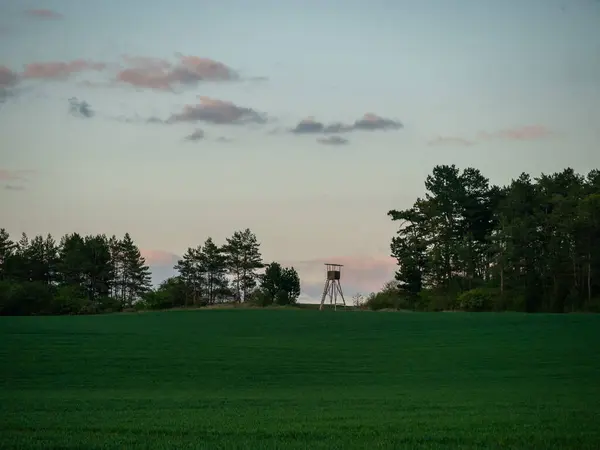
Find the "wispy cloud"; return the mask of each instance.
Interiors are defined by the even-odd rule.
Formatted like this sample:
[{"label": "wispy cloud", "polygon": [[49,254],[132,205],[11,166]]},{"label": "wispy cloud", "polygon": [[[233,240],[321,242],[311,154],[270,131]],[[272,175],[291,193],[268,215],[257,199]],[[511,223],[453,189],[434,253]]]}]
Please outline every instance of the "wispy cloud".
[{"label": "wispy cloud", "polygon": [[184,138],[188,141],[198,141],[204,139],[205,135],[204,131],[201,129],[196,129],[189,135]]},{"label": "wispy cloud", "polygon": [[201,96],[199,104],[193,105],[186,105],[181,113],[173,114],[168,121],[169,123],[180,122],[191,122],[202,121],[217,124],[233,124],[256,123],[263,123],[267,120],[264,115],[250,108],[238,106],[230,102]]},{"label": "wispy cloud", "polygon": [[24,70],[21,75],[25,78],[34,79],[64,79],[75,73],[91,70],[100,71],[104,70],[107,67],[105,63],[94,62],[81,59],[71,61],[61,61],[39,62],[32,63],[25,65]]},{"label": "wispy cloud", "polygon": [[90,118],[94,116],[94,113],[90,105],[84,101],[80,101],[74,97],[69,99],[69,110],[70,114],[77,117]]},{"label": "wispy cloud", "polygon": [[556,135],[556,133],[547,127],[542,125],[524,125],[490,132],[488,131],[479,132],[477,136],[473,138],[469,138],[457,136],[443,136],[439,135],[435,138],[430,140],[428,144],[432,146],[437,145],[472,146],[482,141],[497,140],[528,141],[542,139]]},{"label": "wispy cloud", "polygon": [[345,145],[349,143],[349,140],[346,139],[340,136],[335,135],[333,136],[329,136],[324,138],[320,138],[316,140],[321,144],[335,146]]},{"label": "wispy cloud", "polygon": [[19,78],[17,73],[5,66],[0,66],[0,88],[8,88],[13,86],[17,84]]},{"label": "wispy cloud", "polygon": [[55,11],[47,9],[30,9],[25,11],[25,14],[31,17],[41,19],[50,19],[54,20],[63,18],[63,15]]},{"label": "wispy cloud", "polygon": [[25,190],[25,187],[20,185],[5,184],[3,188],[6,190],[13,191],[21,191]]},{"label": "wispy cloud", "polygon": [[444,145],[465,146],[470,146],[474,144],[474,141],[465,138],[453,136],[438,136],[427,143],[430,145]]},{"label": "wispy cloud", "polygon": [[512,140],[535,140],[548,137],[554,134],[551,130],[544,126],[540,125],[528,125],[507,129],[501,130],[491,135],[491,137],[495,137]]},{"label": "wispy cloud", "polygon": [[29,170],[18,170],[0,169],[0,181],[12,181],[16,180],[23,181],[27,180],[33,171]]},{"label": "wispy cloud", "polygon": [[376,130],[397,130],[404,127],[401,122],[387,118],[384,118],[375,114],[367,113],[361,118],[357,120],[352,124],[345,124],[338,122],[327,124],[316,120],[312,117],[305,118],[301,121],[290,131],[297,134],[324,134],[349,132],[359,130],[375,131]]},{"label": "wispy cloud", "polygon": [[34,172],[30,170],[18,170],[0,169],[0,182],[6,182],[3,186],[3,190],[16,191],[22,191],[26,189],[25,185],[29,180],[29,176]]}]

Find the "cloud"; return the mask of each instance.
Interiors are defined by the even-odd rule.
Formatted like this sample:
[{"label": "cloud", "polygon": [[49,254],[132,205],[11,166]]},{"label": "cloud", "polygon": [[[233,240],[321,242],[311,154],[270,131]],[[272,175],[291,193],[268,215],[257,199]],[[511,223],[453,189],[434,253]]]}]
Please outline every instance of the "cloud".
[{"label": "cloud", "polygon": [[189,141],[196,141],[204,139],[205,134],[203,130],[201,129],[197,129],[190,134],[191,135],[186,136],[186,138],[185,139]]},{"label": "cloud", "polygon": [[180,258],[181,257],[171,252],[161,250],[149,249],[140,249],[140,253],[145,259],[147,264],[175,265]]},{"label": "cloud", "polygon": [[15,86],[18,82],[19,78],[18,74],[14,72],[9,68],[4,66],[0,66],[0,88],[7,88]]},{"label": "cloud", "polygon": [[365,130],[372,131],[377,130],[400,129],[404,127],[400,122],[390,119],[384,118],[374,114],[369,113],[357,120],[351,125],[338,122],[330,124],[325,124],[316,120],[312,117],[305,118],[301,121],[290,131],[296,134],[318,134],[341,133],[359,130]]},{"label": "cloud", "polygon": [[541,139],[552,135],[554,133],[544,126],[538,125],[529,125],[527,126],[522,126],[514,128],[501,130],[494,134],[493,137],[497,137],[505,139],[514,140],[532,140]]},{"label": "cloud", "polygon": [[191,122],[202,121],[215,124],[232,124],[255,123],[264,123],[266,120],[265,116],[250,108],[237,106],[233,103],[203,96],[199,96],[200,103],[196,105],[186,105],[181,113],[173,114],[168,120],[169,123],[180,122]]},{"label": "cloud", "polygon": [[428,144],[431,145],[448,145],[469,146],[474,145],[474,141],[469,140],[461,137],[447,136],[437,136],[436,138],[429,141]]},{"label": "cloud", "polygon": [[341,284],[347,305],[352,303],[352,297],[357,293],[366,294],[380,290],[386,282],[392,280],[397,269],[396,260],[390,257],[382,255],[378,256],[356,255],[354,256],[342,256],[304,261],[281,261],[282,265],[295,267],[299,274],[301,281],[302,296],[305,301],[314,302],[320,301],[325,281],[325,263],[329,262],[344,265],[341,269]]},{"label": "cloud", "polygon": [[3,186],[5,190],[16,191],[21,191],[25,190],[25,186],[7,184]]},{"label": "cloud", "polygon": [[62,19],[63,15],[57,12],[51,10],[45,9],[30,9],[25,11],[25,14],[31,17],[42,19]]},{"label": "cloud", "polygon": [[69,113],[77,117],[90,118],[94,116],[94,113],[90,106],[86,101],[80,101],[74,97],[69,99]]},{"label": "cloud", "polygon": [[321,122],[316,121],[313,117],[308,117],[299,122],[294,129],[290,130],[294,133],[302,134],[321,133],[339,133],[353,130],[352,129],[352,126],[341,124],[343,123],[335,123],[326,125]]},{"label": "cloud", "polygon": [[30,170],[18,170],[0,169],[0,181],[24,181],[28,180],[28,176],[34,172]]},{"label": "cloud", "polygon": [[163,281],[177,274],[173,267],[181,257],[173,253],[160,250],[144,249],[140,249],[141,254],[144,258],[152,273],[152,282],[154,286],[158,286]]},{"label": "cloud", "polygon": [[106,68],[106,64],[79,59],[74,61],[64,62],[59,61],[47,62],[38,62],[25,65],[24,71],[21,75],[25,78],[36,79],[63,79],[68,77],[72,74],[90,70],[101,71]]},{"label": "cloud", "polygon": [[0,182],[6,182],[3,186],[3,190],[16,191],[22,191],[27,188],[23,185],[29,181],[29,175],[34,172],[30,170],[18,170],[0,169]]},{"label": "cloud", "polygon": [[346,139],[340,136],[335,135],[333,136],[329,136],[324,138],[320,138],[316,140],[321,144],[335,146],[345,145],[349,143],[349,140]]},{"label": "cloud", "polygon": [[180,55],[175,65],[164,59],[140,56],[130,56],[126,55],[122,58],[131,66],[118,72],[116,80],[136,87],[163,90],[172,90],[175,85],[191,85],[201,81],[225,81],[239,79],[238,75],[235,71],[219,61],[195,56]]},{"label": "cloud", "polygon": [[524,141],[542,139],[557,134],[543,125],[525,125],[493,132],[479,132],[476,139],[469,139],[461,137],[451,136],[438,136],[427,143],[430,145],[444,145],[467,146],[475,145],[479,141],[499,139],[518,141]]},{"label": "cloud", "polygon": [[394,120],[381,117],[372,113],[366,113],[361,119],[357,120],[354,124],[354,129],[369,130],[377,130],[400,129],[404,126],[399,122]]}]

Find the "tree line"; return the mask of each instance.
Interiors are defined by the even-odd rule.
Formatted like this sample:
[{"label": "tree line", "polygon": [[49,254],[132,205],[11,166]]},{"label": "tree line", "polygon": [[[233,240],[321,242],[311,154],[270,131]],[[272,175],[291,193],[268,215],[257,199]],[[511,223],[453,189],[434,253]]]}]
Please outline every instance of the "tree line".
[{"label": "tree line", "polygon": [[223,302],[250,302],[259,306],[266,306],[274,303],[283,305],[295,303],[300,293],[300,280],[294,268],[283,268],[277,261],[264,265],[256,236],[248,229],[236,232],[221,246],[217,246],[210,237],[201,245],[189,248],[175,266],[176,275],[164,281],[154,290],[151,285],[150,270],[138,247],[127,232],[120,240],[116,236],[67,234],[57,242],[51,235],[29,238],[24,232],[18,241],[13,241],[5,229],[0,229],[0,315],[90,314],[145,309],[161,309],[178,307],[205,306]]},{"label": "tree line", "polygon": [[399,223],[399,230],[391,242],[391,254],[397,261],[396,283],[387,285],[381,293],[370,295],[367,304],[376,309],[390,307],[423,310],[510,310],[536,312],[600,311],[600,170],[593,170],[584,176],[569,168],[559,172],[534,178],[524,173],[504,187],[493,185],[478,169],[468,168],[461,171],[454,165],[438,165],[425,180],[426,194],[407,209],[389,211],[388,216]]}]

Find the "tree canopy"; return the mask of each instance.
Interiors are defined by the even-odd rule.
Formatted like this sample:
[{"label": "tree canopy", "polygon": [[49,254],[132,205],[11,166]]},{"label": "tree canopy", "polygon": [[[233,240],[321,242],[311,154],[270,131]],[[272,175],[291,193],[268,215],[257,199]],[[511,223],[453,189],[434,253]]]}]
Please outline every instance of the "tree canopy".
[{"label": "tree canopy", "polygon": [[494,186],[478,169],[468,168],[461,171],[454,165],[435,166],[425,181],[426,194],[407,209],[388,211],[392,220],[399,222],[399,229],[391,244],[391,252],[398,262],[397,278],[399,294],[403,296],[405,307],[427,309],[512,310],[562,312],[598,309],[600,290],[600,171],[594,169],[585,176],[576,173],[571,169],[533,179],[524,173],[505,187]]},{"label": "tree canopy", "polygon": [[[222,302],[239,302],[254,299],[259,293],[274,292],[269,303],[290,304],[295,302],[300,293],[299,276],[293,268],[280,269],[276,278],[262,275],[259,270],[264,268],[258,238],[248,229],[237,231],[219,247],[210,236],[202,244],[188,248],[175,265],[176,275],[164,281],[155,289],[151,287],[149,267],[128,232],[120,239],[103,235],[85,236],[75,233],[64,235],[57,244],[52,236],[37,236],[31,239],[25,234],[15,243],[4,229],[0,229],[0,315],[56,314],[86,314],[137,309],[162,309],[178,307],[200,307]],[[267,267],[280,267],[278,263],[272,262]],[[262,285],[277,287],[273,292]]]}]

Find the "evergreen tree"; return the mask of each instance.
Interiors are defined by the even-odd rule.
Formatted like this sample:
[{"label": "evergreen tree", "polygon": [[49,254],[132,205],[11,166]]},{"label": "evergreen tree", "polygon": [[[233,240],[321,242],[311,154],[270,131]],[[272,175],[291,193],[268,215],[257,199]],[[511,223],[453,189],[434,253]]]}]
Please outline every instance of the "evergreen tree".
[{"label": "evergreen tree", "polygon": [[140,252],[128,233],[127,232],[120,243],[122,258],[122,297],[121,299],[123,308],[129,307],[145,293],[151,289],[151,279],[150,270]]},{"label": "evergreen tree", "polygon": [[198,246],[197,248],[188,248],[183,256],[173,268],[178,271],[180,277],[186,288],[186,299],[185,303],[187,307],[191,304],[196,305],[201,305],[205,286],[205,278],[206,268],[203,260],[202,247]]},{"label": "evergreen tree", "polygon": [[203,246],[200,258],[201,260],[201,265],[205,271],[206,275],[206,293],[209,304],[213,304],[219,299],[229,294],[228,283],[226,276],[226,258],[222,250],[213,241],[211,237],[208,237]]},{"label": "evergreen tree", "polygon": [[0,228],[0,281],[8,279],[10,276],[10,260],[13,255],[16,248],[16,244],[11,240],[8,232],[4,228]]},{"label": "evergreen tree", "polygon": [[424,199],[417,199],[412,208],[387,213],[401,224],[391,244],[392,255],[398,260],[399,269],[396,275],[402,291],[415,297],[425,290],[447,297],[447,302],[439,307],[453,307],[451,303],[464,293],[480,288],[488,290],[471,293],[489,306],[479,305],[477,309],[492,307],[488,297],[497,289],[494,308],[559,312],[600,308],[595,297],[600,289],[600,257],[595,249],[600,247],[600,171],[595,170],[583,177],[569,168],[550,175],[543,174],[535,179],[524,173],[505,187],[489,186],[488,181],[479,171],[469,168],[461,172],[454,166],[436,166],[426,181],[427,192]]},{"label": "evergreen tree", "polygon": [[296,270],[292,267],[288,268],[284,268],[277,262],[273,262],[265,266],[265,271],[261,278],[261,289],[268,300],[268,304],[276,303],[282,305],[291,304],[295,303],[300,294],[300,280]]},{"label": "evergreen tree", "polygon": [[240,301],[246,298],[248,293],[256,286],[258,277],[256,270],[263,267],[262,258],[260,251],[260,246],[255,235],[248,228],[243,231],[236,231],[231,237],[226,239],[226,243],[223,248],[226,258],[227,265],[229,273],[233,276],[235,289],[235,300]]}]

